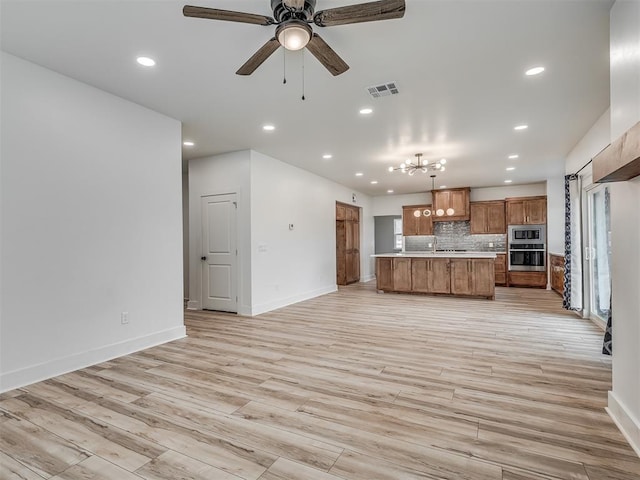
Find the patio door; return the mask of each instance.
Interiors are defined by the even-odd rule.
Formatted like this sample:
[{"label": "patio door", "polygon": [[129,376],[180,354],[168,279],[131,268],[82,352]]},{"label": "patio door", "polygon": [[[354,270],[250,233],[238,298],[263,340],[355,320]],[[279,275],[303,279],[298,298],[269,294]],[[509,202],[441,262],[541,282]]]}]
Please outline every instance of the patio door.
[{"label": "patio door", "polygon": [[611,245],[610,210],[610,188],[606,185],[599,185],[587,191],[588,215],[588,244],[585,248],[585,259],[588,265],[589,285],[589,304],[590,315],[606,323],[611,306],[611,277],[610,273]]}]

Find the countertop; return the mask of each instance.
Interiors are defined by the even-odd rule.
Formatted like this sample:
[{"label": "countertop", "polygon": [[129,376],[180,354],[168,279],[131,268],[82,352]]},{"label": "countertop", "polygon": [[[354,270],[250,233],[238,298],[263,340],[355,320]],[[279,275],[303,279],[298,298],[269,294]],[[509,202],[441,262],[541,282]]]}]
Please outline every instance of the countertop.
[{"label": "countertop", "polygon": [[384,258],[391,257],[395,258],[399,257],[414,258],[480,258],[495,259],[498,252],[444,252],[403,252],[378,254],[370,255],[375,258]]}]

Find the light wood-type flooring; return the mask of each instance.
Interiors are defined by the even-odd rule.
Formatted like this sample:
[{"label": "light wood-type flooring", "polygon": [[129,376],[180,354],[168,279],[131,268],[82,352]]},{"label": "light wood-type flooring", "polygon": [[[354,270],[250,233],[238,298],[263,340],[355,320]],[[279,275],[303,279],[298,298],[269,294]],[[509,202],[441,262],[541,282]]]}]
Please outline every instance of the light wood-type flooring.
[{"label": "light wood-type flooring", "polygon": [[601,354],[602,332],[590,322],[562,310],[560,297],[552,291],[498,288],[495,301],[376,293],[372,283],[341,287],[339,291],[253,318],[210,312],[185,312],[189,337],[0,395],[0,479],[65,479],[332,480],[439,479],[462,480],[542,480],[559,479],[602,480],[640,479],[640,461],[604,411],[611,380],[611,360]]}]

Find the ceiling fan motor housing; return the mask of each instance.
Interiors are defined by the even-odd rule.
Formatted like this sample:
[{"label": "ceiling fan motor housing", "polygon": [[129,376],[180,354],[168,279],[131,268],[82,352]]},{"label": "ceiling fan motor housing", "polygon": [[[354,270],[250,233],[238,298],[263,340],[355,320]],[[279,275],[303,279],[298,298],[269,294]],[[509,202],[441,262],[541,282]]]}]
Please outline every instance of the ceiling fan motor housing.
[{"label": "ceiling fan motor housing", "polygon": [[292,11],[291,9],[287,7],[284,0],[271,0],[271,5],[273,12],[273,16],[277,23],[281,23],[291,19],[298,19],[307,22],[312,21],[313,14],[315,9],[316,0],[304,0],[304,5],[301,10]]}]

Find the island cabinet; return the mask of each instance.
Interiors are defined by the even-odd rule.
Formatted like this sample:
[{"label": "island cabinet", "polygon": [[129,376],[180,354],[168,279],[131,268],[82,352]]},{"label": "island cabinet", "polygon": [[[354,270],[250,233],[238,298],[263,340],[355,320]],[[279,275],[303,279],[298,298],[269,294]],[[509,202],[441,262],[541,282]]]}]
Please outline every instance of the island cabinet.
[{"label": "island cabinet", "polygon": [[433,221],[464,221],[470,219],[470,187],[463,188],[432,190],[433,212]]},{"label": "island cabinet", "polygon": [[506,286],[507,281],[506,262],[506,254],[496,254],[496,258],[494,263],[495,285],[498,286]]},{"label": "island cabinet", "polygon": [[454,258],[437,253],[417,255],[407,254],[384,254],[376,255],[376,268],[377,290],[384,292],[413,293],[470,296],[485,297],[491,299],[495,299],[494,254],[472,254],[472,256]]},{"label": "island cabinet", "polygon": [[528,197],[508,198],[505,200],[506,204],[507,225],[521,225],[546,224],[547,218],[546,214],[547,208],[547,196],[538,196],[536,197]]},{"label": "island cabinet", "polygon": [[506,233],[505,201],[483,201],[481,202],[470,202],[470,234],[502,234]]},{"label": "island cabinet", "polygon": [[[410,205],[408,206],[403,206],[403,235],[406,236],[429,235],[433,235],[433,227],[431,211],[431,205]],[[424,215],[425,210],[430,213],[428,215]]]},{"label": "island cabinet", "polygon": [[489,262],[483,259],[474,259],[463,258],[459,259],[450,259],[451,279],[451,293],[459,295],[487,296],[493,299],[495,290],[494,262]]},{"label": "island cabinet", "polygon": [[412,281],[412,291],[422,293],[434,293],[447,294],[451,292],[450,285],[449,258],[414,258],[412,261],[412,271],[411,275]]},{"label": "island cabinet", "polygon": [[410,258],[393,258],[393,287],[395,291],[404,292],[408,292],[412,291],[411,265],[412,259]]}]

